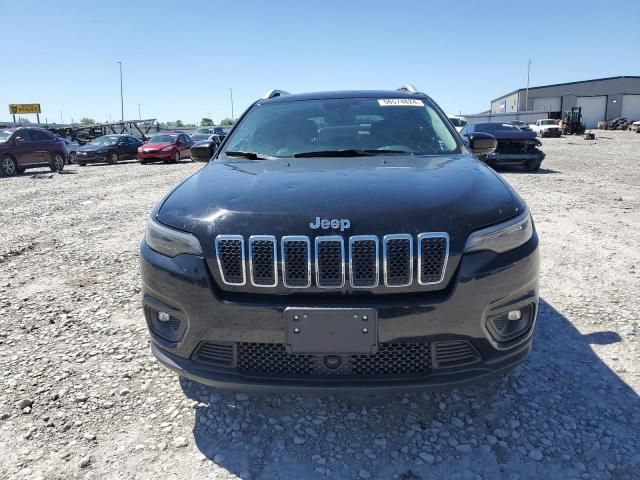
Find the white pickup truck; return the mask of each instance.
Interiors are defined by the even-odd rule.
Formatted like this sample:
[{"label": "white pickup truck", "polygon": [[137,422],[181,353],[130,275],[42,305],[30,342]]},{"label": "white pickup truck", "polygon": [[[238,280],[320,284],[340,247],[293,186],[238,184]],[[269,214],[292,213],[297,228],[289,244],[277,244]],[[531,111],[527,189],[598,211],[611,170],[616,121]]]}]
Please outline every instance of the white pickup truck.
[{"label": "white pickup truck", "polygon": [[539,137],[561,137],[561,127],[557,124],[555,120],[549,119],[541,119],[536,121],[536,123],[531,125],[531,129],[538,134]]}]

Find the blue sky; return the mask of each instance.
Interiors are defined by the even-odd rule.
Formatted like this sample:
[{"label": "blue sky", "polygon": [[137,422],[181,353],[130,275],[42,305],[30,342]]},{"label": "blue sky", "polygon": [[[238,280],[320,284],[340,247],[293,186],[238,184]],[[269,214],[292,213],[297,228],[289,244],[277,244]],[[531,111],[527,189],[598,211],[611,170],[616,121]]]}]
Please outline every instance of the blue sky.
[{"label": "blue sky", "polygon": [[137,118],[139,102],[143,117],[193,122],[210,115],[217,121],[231,114],[228,88],[233,88],[236,117],[267,89],[278,88],[294,92],[345,89],[386,89],[410,82],[433,97],[448,113],[475,113],[489,108],[489,100],[526,84],[527,59],[533,59],[531,86],[618,75],[640,75],[640,2],[533,2],[519,1],[491,2],[361,1],[241,1],[131,1],[0,0],[1,39],[0,121],[10,121],[7,104],[40,102],[43,109],[42,120],[59,121],[61,110],[65,123],[86,116],[101,121],[120,118],[118,59],[124,63],[125,118]]}]

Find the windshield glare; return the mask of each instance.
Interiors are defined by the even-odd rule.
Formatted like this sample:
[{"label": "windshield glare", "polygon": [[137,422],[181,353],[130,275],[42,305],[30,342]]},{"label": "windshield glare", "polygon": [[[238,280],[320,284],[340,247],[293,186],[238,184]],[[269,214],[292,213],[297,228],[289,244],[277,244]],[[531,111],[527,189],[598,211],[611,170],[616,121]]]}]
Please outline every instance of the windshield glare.
[{"label": "windshield glare", "polygon": [[175,143],[177,139],[177,135],[155,135],[151,136],[148,143]]},{"label": "windshield glare", "polygon": [[195,130],[194,134],[209,134],[213,133],[213,129],[207,128],[201,128]]},{"label": "windshield glare", "polygon": [[5,142],[10,138],[13,132],[9,131],[4,131],[0,130],[0,142],[4,143]]},{"label": "windshield glare", "polygon": [[556,122],[553,120],[544,120],[540,122],[542,126],[543,125],[556,125]]},{"label": "windshield glare", "polygon": [[345,98],[339,99],[308,100],[256,105],[247,114],[228,140],[225,151],[255,152],[266,156],[283,158],[307,152],[346,150],[371,150],[403,152],[422,155],[438,155],[458,153],[461,149],[447,126],[446,121],[426,99],[412,99],[412,104],[401,104],[376,98]]},{"label": "windshield glare", "polygon": [[113,145],[117,143],[120,137],[116,136],[103,136],[97,138],[90,142],[91,145],[104,146]]},{"label": "windshield glare", "polygon": [[488,132],[500,130],[519,130],[519,128],[515,126],[510,124],[494,123],[480,123],[475,125],[475,131],[482,132]]}]

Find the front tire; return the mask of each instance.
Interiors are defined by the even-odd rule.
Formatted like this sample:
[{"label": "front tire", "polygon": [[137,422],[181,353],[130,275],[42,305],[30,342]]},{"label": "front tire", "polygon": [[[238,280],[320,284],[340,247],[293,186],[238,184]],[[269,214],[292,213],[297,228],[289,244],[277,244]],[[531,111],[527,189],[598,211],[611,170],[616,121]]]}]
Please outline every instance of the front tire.
[{"label": "front tire", "polygon": [[179,163],[181,158],[179,149],[177,152],[176,150],[174,157],[174,162],[172,163]]},{"label": "front tire", "polygon": [[75,152],[71,152],[70,154],[69,152],[69,158],[68,163],[71,164],[75,163],[76,155],[76,153]]},{"label": "front tire", "polygon": [[114,165],[118,163],[119,161],[119,157],[117,153],[116,152],[112,152],[110,155],[109,160],[109,164]]},{"label": "front tire", "polygon": [[0,175],[8,177],[13,176],[18,172],[17,164],[14,158],[10,156],[6,155],[0,159]]},{"label": "front tire", "polygon": [[59,172],[63,171],[65,163],[64,157],[61,154],[57,153],[53,155],[52,163],[50,164],[50,168],[52,172]]},{"label": "front tire", "polygon": [[533,153],[538,154],[538,158],[528,160],[524,167],[526,171],[531,172],[535,172],[539,171],[542,162],[545,156],[544,152],[538,149],[534,149]]}]

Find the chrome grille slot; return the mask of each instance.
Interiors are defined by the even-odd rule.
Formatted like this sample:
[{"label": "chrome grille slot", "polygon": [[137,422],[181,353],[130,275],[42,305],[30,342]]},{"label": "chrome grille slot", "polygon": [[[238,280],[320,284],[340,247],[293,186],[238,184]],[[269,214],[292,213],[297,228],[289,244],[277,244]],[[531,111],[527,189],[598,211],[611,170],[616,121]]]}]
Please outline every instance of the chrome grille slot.
[{"label": "chrome grille slot", "polygon": [[277,284],[277,248],[275,236],[257,235],[249,237],[249,261],[251,281],[254,286],[263,287],[275,287]]},{"label": "chrome grille slot", "polygon": [[354,236],[349,239],[349,264],[350,270],[349,274],[352,288],[375,288],[378,284],[379,273],[378,242],[377,236]]},{"label": "chrome grille slot", "polygon": [[310,241],[308,237],[302,236],[284,236],[282,240],[281,254],[283,283],[285,287],[292,288],[308,288],[311,284],[311,274]]},{"label": "chrome grille slot", "polygon": [[384,281],[386,286],[393,287],[399,287],[411,285],[413,278],[413,236],[406,234],[398,234],[396,235],[386,235],[383,240]]},{"label": "chrome grille slot", "polygon": [[432,233],[423,233],[418,236],[418,280],[421,285],[438,284],[444,279],[449,247],[449,238],[447,233],[441,232],[436,232]]},{"label": "chrome grille slot", "polygon": [[339,236],[324,236],[322,237],[316,237],[315,244],[316,285],[321,288],[340,288],[344,286],[345,280],[344,243],[343,238]]},{"label": "chrome grille slot", "polygon": [[242,236],[238,235],[221,235],[216,238],[215,242],[216,256],[223,281],[227,284],[241,286],[246,284],[244,247],[244,240]]}]

